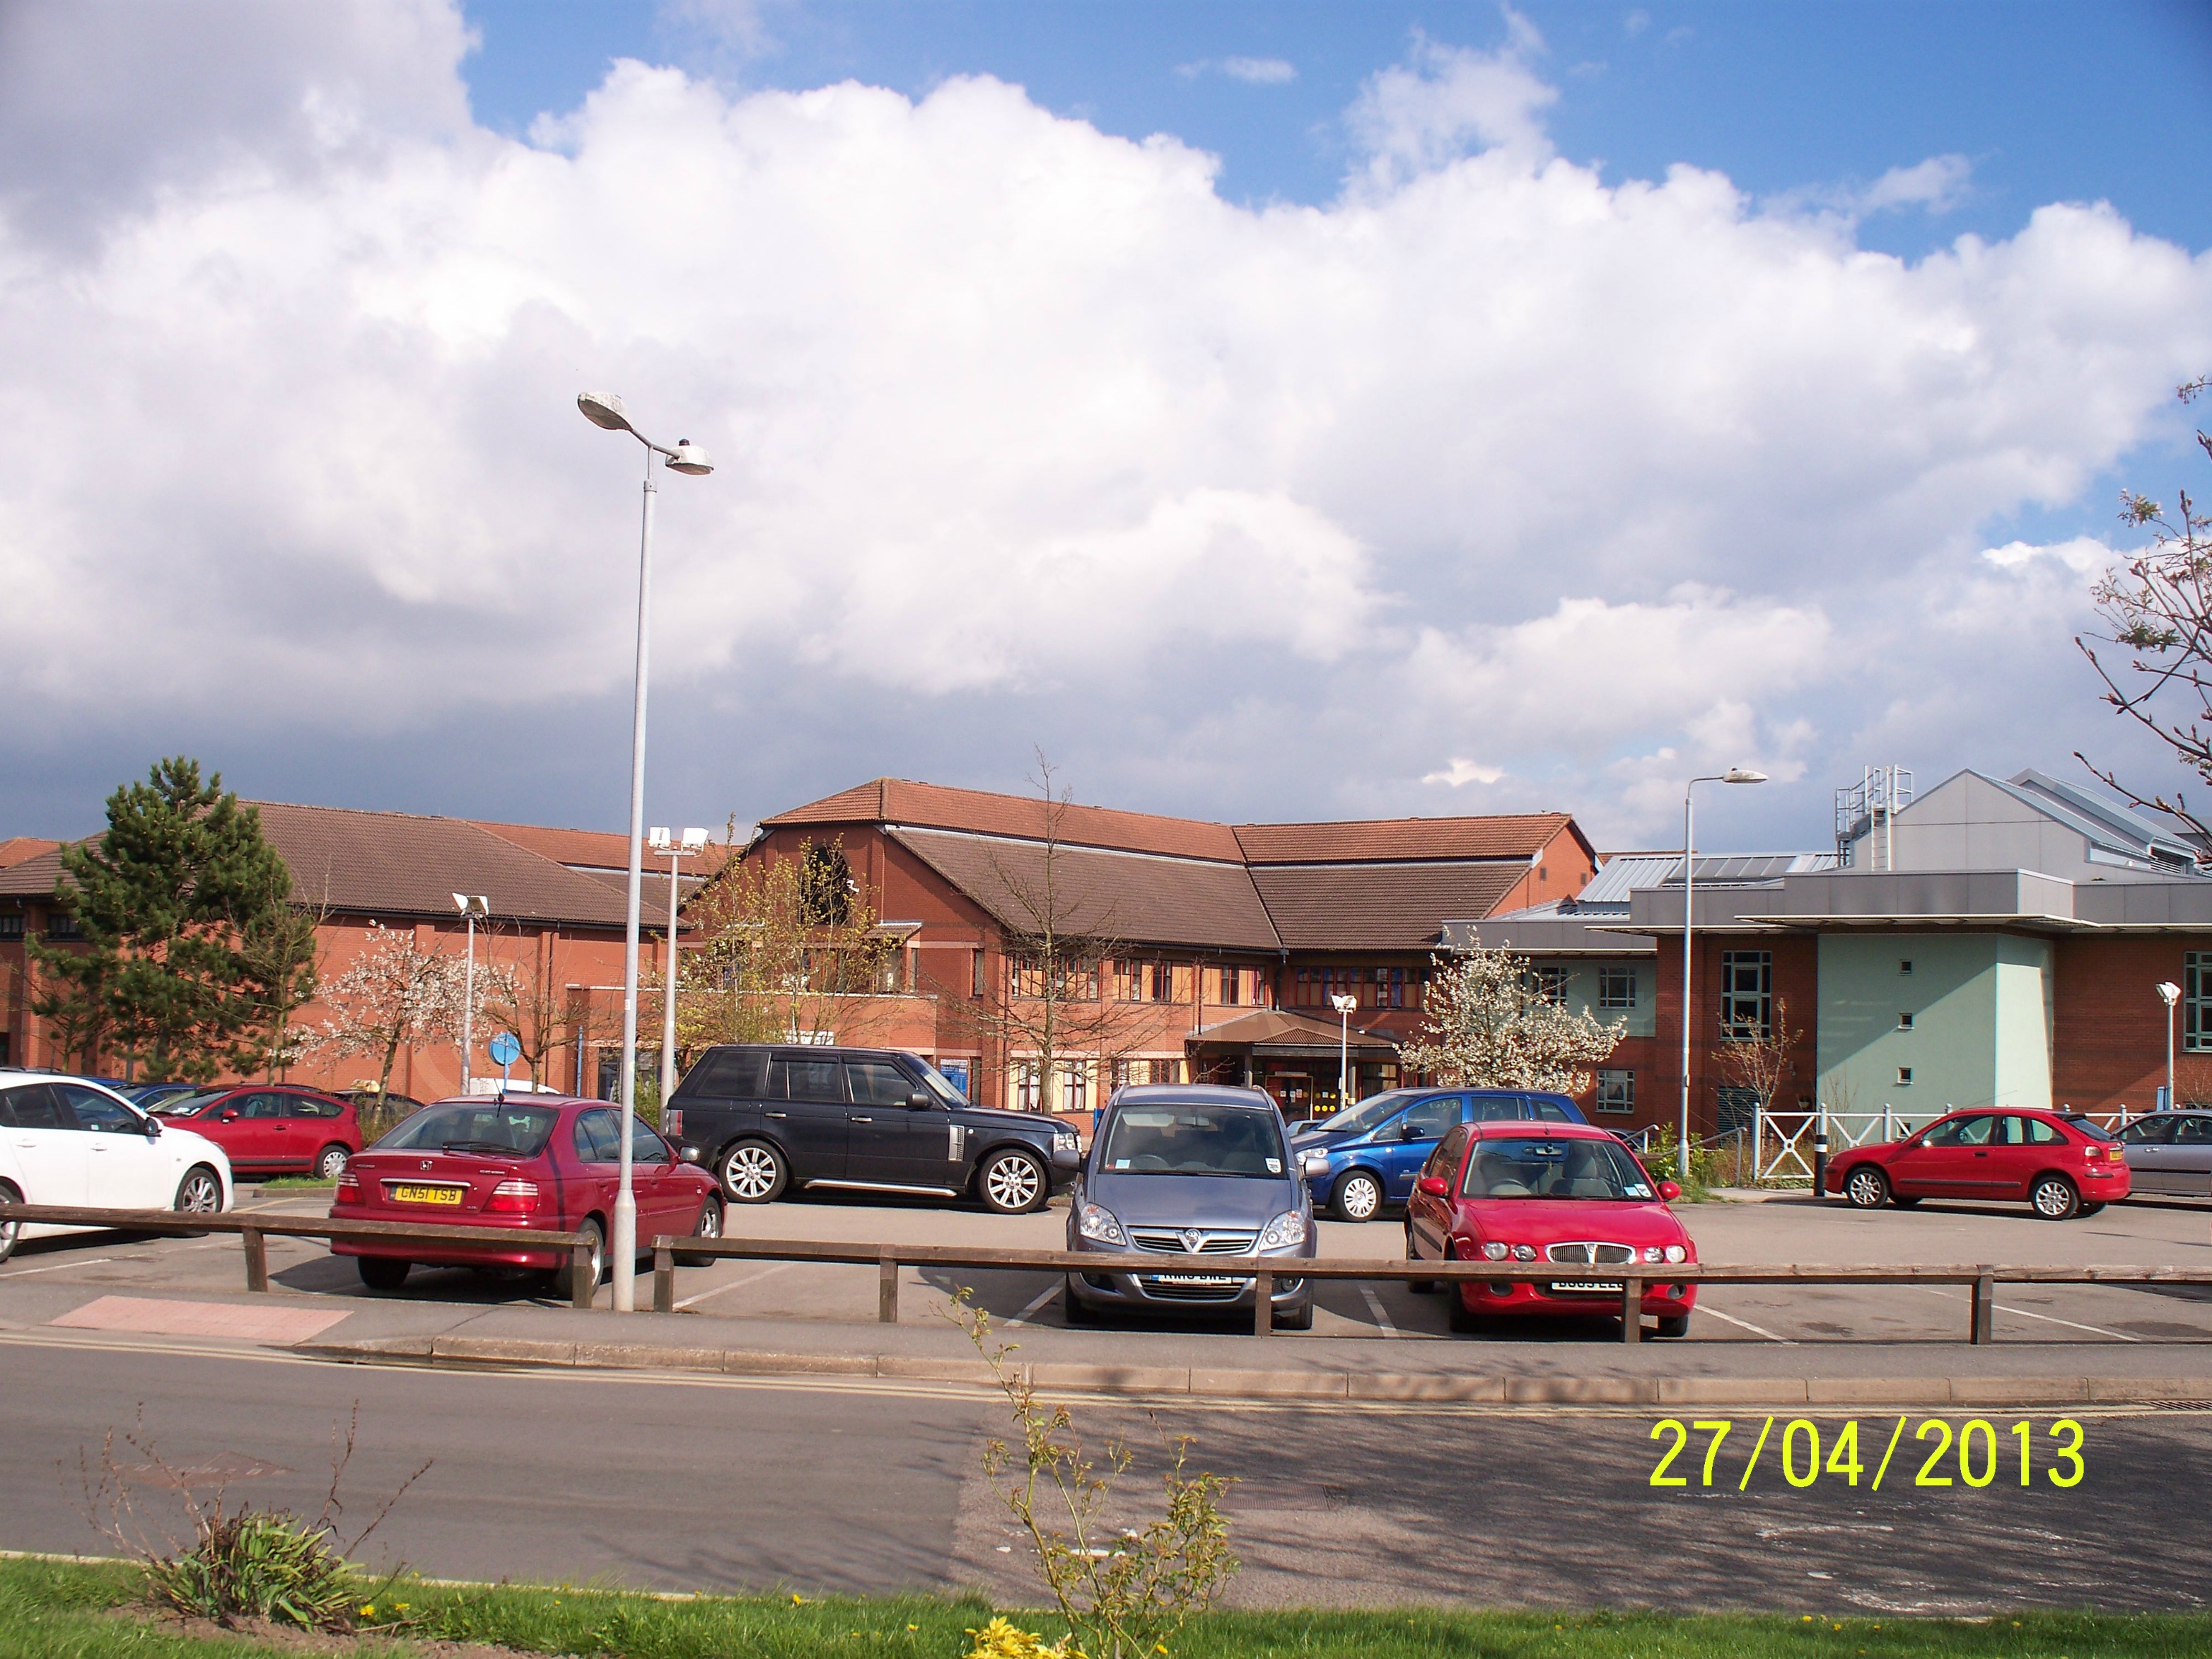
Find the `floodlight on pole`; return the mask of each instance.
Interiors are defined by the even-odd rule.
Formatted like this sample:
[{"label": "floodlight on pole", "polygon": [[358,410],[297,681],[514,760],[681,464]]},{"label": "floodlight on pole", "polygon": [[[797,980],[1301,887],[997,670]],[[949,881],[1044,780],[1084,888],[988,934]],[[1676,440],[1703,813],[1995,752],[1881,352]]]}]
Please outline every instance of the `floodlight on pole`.
[{"label": "floodlight on pole", "polygon": [[1678,1179],[1686,1186],[1690,1178],[1690,1106],[1692,1012],[1694,1008],[1692,952],[1694,864],[1692,796],[1697,783],[1713,781],[1733,785],[1760,784],[1768,781],[1766,775],[1750,769],[1734,766],[1723,774],[1695,777],[1686,786],[1683,871],[1684,911],[1682,1048],[1677,1158]]},{"label": "floodlight on pole", "polygon": [[2182,995],[2181,987],[2170,981],[2157,984],[2154,989],[2166,1008],[2168,1016],[2166,1038],[2166,1079],[2163,1105],[2165,1109],[2172,1110],[2176,1105],[2175,1091],[2175,1030],[2177,1005]]},{"label": "floodlight on pole", "polygon": [[704,450],[684,439],[673,448],[656,443],[635,427],[619,395],[585,392],[576,402],[585,417],[600,428],[631,434],[647,450],[642,498],[634,689],[625,937],[619,1171],[610,1255],[615,1309],[624,1313],[635,1310],[636,1221],[632,1156],[635,1111],[640,929],[643,848],[643,794],[650,641],[652,533],[656,492],[652,459],[659,455],[670,469],[691,477],[706,476],[714,469]]},{"label": "floodlight on pole", "polygon": [[1340,1110],[1351,1104],[1348,1096],[1348,1022],[1350,1013],[1357,1009],[1358,1002],[1356,995],[1332,994],[1331,1004],[1340,1015],[1340,1045],[1339,1105]]},{"label": "floodlight on pole", "polygon": [[465,1096],[469,1093],[472,1067],[472,1023],[474,993],[474,963],[473,935],[475,923],[479,918],[488,919],[488,896],[455,893],[452,896],[465,921],[467,939],[461,1054],[461,1093]]}]

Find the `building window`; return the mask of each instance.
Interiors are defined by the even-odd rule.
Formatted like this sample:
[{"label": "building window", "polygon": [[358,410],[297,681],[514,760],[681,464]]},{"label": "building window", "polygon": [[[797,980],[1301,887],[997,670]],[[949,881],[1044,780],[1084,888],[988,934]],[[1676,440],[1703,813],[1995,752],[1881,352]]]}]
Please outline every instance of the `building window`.
[{"label": "building window", "polygon": [[1164,961],[1149,963],[1149,1000],[1155,1002],[1170,1002],[1174,1000],[1171,965]]},{"label": "building window", "polygon": [[1771,956],[1768,951],[1733,951],[1723,952],[1720,1019],[1724,1041],[1747,1041],[1765,1039],[1769,1036],[1771,1015]]},{"label": "building window", "polygon": [[1899,964],[1899,970],[1901,975],[1911,975],[1914,970],[1914,963],[1912,959],[1900,959]]},{"label": "building window", "polygon": [[1913,1080],[1913,1069],[1909,1066],[1899,1066],[1897,1070],[1896,1083],[1900,1086],[1910,1086]]},{"label": "building window", "polygon": [[1539,967],[1533,971],[1534,992],[1541,1001],[1555,1006],[1565,1006],[1570,970],[1557,967]]},{"label": "building window", "polygon": [[[980,999],[984,995],[986,981],[985,952],[980,948],[971,952],[971,997]],[[679,1006],[680,1003],[680,988],[679,985]]]},{"label": "building window", "polygon": [[1232,967],[1224,967],[1218,970],[1219,993],[1218,1001],[1224,1006],[1235,1006],[1240,1002],[1242,970]]},{"label": "building window", "polygon": [[1600,969],[1600,987],[1599,1006],[1603,1009],[1634,1009],[1638,1005],[1638,975],[1633,966],[1604,967]]},{"label": "building window", "polygon": [[2183,1047],[2189,1051],[2212,1051],[2212,952],[2189,952],[2185,955],[2183,1012]]},{"label": "building window", "polygon": [[1040,1067],[1036,1060],[1015,1062],[1009,1069],[1010,1106],[1016,1110],[1035,1113],[1038,1109],[1038,1084]]},{"label": "building window", "polygon": [[1899,1012],[1897,1029],[1902,1031],[1908,1031],[1914,1029],[1914,1014],[1909,1012]]},{"label": "building window", "polygon": [[1635,1096],[1635,1073],[1628,1070],[1599,1070],[1596,1074],[1595,1109],[1599,1113],[1627,1114],[1633,1112]]},{"label": "building window", "polygon": [[8,913],[0,913],[0,939],[21,939],[24,935],[24,920],[21,911]]},{"label": "building window", "polygon": [[48,939],[68,940],[81,939],[83,936],[82,928],[76,918],[72,915],[59,911],[48,912],[46,932]]}]

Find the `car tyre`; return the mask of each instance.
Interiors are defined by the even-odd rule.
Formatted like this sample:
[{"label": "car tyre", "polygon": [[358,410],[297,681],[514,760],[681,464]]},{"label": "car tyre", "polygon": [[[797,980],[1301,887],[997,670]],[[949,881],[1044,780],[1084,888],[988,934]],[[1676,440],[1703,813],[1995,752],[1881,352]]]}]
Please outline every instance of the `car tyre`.
[{"label": "car tyre", "polygon": [[1099,1312],[1079,1298],[1074,1291],[1072,1275],[1061,1292],[1065,1322],[1070,1326],[1093,1326],[1099,1322]]},{"label": "car tyre", "polygon": [[[702,1200],[701,1212],[694,1224],[692,1236],[704,1239],[720,1239],[725,1211],[720,1199],[711,1195]],[[686,1267],[705,1267],[720,1259],[714,1256],[679,1252],[672,1258],[677,1264]]]},{"label": "car tyre", "polygon": [[321,1149],[317,1154],[313,1167],[315,1176],[320,1180],[335,1182],[344,1170],[350,1158],[349,1150],[342,1144],[333,1143]]},{"label": "car tyre", "polygon": [[2055,1221],[2068,1219],[2078,1213],[2081,1207],[2077,1189],[2063,1176],[2046,1175],[2037,1179],[2031,1189],[2030,1202],[2039,1218]]},{"label": "car tyre", "polygon": [[2094,1215],[2106,1207],[2106,1201],[2082,1202],[2076,1212],[2079,1217],[2085,1218]]},{"label": "car tyre", "polygon": [[1680,1339],[1687,1335],[1691,1316],[1685,1314],[1665,1316],[1657,1318],[1656,1334],[1662,1339]]},{"label": "car tyre", "polygon": [[1021,1214],[1042,1207],[1049,1198],[1049,1178],[1043,1164],[1032,1152],[1005,1148],[988,1156],[979,1169],[975,1182],[975,1192],[986,1208],[1000,1214]]},{"label": "car tyre", "polygon": [[1883,1172],[1872,1165],[1862,1164],[1850,1170],[1844,1178],[1842,1188],[1844,1197],[1853,1206],[1863,1209],[1879,1208],[1890,1196],[1890,1184]]},{"label": "car tyre", "polygon": [[205,1164],[193,1165],[181,1179],[173,1203],[173,1211],[184,1213],[204,1214],[219,1212],[222,1207],[222,1187],[214,1170]]},{"label": "car tyre", "polygon": [[1334,1218],[1346,1222],[1364,1222],[1373,1219],[1382,1208],[1383,1194],[1381,1181],[1370,1172],[1355,1169],[1340,1178],[1332,1192],[1329,1208]]},{"label": "car tyre", "polygon": [[757,1205],[771,1202],[783,1193],[789,1182],[789,1164],[784,1154],[772,1144],[760,1140],[743,1140],[730,1148],[722,1159],[720,1175],[722,1191],[735,1202]]},{"label": "car tyre", "polygon": [[1299,1332],[1311,1331],[1314,1321],[1314,1309],[1312,1302],[1309,1301],[1296,1311],[1275,1311],[1272,1316],[1272,1326],[1276,1329]]},{"label": "car tyre", "polygon": [[[1475,1334],[1480,1328],[1478,1317],[1466,1306],[1466,1293],[1476,1282],[1471,1280],[1455,1279],[1443,1282],[1448,1299],[1448,1325],[1452,1333],[1462,1334]],[[1448,1261],[1457,1260],[1455,1253],[1448,1248],[1444,1259]]]},{"label": "car tyre", "polygon": [[404,1285],[412,1265],[407,1261],[364,1256],[356,1258],[357,1269],[362,1283],[370,1290],[386,1292],[399,1290]]},{"label": "car tyre", "polygon": [[[1437,1281],[1425,1279],[1406,1280],[1407,1291],[1416,1294],[1432,1294],[1437,1287]],[[1409,1228],[1407,1233],[1405,1255],[1407,1261],[1411,1263],[1419,1260],[1414,1249],[1413,1237]]]},{"label": "car tyre", "polygon": [[[590,1277],[590,1291],[594,1292],[605,1278],[606,1249],[604,1229],[595,1218],[586,1218],[575,1230],[586,1249],[586,1271]],[[572,1258],[554,1272],[554,1287],[562,1297],[573,1301],[576,1293],[574,1262]]]},{"label": "car tyre", "polygon": [[[0,1262],[4,1262],[14,1253],[21,1231],[20,1224],[10,1222],[0,1222]],[[10,1184],[0,1182],[0,1211],[22,1202],[21,1194]]]},{"label": "car tyre", "polygon": [[1917,1206],[1922,1202],[1922,1195],[1900,1195],[1893,1192],[1890,1197],[1890,1201],[1895,1207],[1909,1209]]}]

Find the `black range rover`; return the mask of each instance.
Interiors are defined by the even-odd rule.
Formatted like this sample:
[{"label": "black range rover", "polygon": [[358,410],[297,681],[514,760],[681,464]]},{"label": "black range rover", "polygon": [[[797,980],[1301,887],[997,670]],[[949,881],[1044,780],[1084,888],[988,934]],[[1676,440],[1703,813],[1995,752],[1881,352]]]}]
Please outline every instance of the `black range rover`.
[{"label": "black range rover", "polygon": [[1003,1214],[1038,1209],[1071,1182],[1080,1161],[1075,1133],[1049,1116],[975,1107],[929,1062],[906,1052],[817,1046],[724,1045],[710,1048],[689,1069],[672,1097],[664,1129],[697,1154],[733,1202],[769,1203],[793,1187],[887,1191],[957,1199],[970,1196]]}]

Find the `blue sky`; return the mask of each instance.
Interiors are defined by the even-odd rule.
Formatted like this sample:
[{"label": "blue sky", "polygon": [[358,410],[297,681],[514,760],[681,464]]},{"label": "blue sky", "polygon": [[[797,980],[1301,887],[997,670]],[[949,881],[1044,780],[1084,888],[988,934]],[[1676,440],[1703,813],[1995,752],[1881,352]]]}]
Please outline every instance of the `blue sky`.
[{"label": "blue sky", "polygon": [[2212,368],[2212,10],[2201,4],[1091,5],[749,0],[225,0],[106,27],[96,6],[31,0],[0,13],[0,395],[43,419],[0,455],[0,580],[37,622],[0,663],[0,833],[82,833],[116,782],[182,750],[260,797],[614,828],[623,817],[635,477],[628,455],[574,414],[574,392],[604,386],[717,454],[720,472],[664,490],[649,812],[657,822],[743,821],[884,773],[1018,790],[1042,748],[1082,799],[1234,820],[1565,808],[1610,846],[1665,841],[1688,772],[1757,763],[1775,785],[1730,794],[1715,832],[1740,845],[1818,846],[1832,789],[1869,763],[2070,773],[2076,747],[2168,787],[2172,763],[2101,711],[2073,635],[2093,626],[2096,574],[2128,549],[2114,498],[2202,478],[2176,383]]}]

